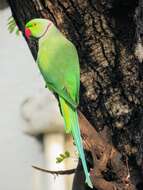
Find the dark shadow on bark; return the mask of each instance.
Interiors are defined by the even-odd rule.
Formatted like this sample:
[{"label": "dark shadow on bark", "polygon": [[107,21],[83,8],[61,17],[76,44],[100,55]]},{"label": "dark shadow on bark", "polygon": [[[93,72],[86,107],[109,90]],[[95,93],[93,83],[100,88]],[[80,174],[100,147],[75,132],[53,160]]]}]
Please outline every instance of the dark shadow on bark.
[{"label": "dark shadow on bark", "polygon": [[0,10],[6,9],[8,6],[8,4],[6,0],[0,0]]}]

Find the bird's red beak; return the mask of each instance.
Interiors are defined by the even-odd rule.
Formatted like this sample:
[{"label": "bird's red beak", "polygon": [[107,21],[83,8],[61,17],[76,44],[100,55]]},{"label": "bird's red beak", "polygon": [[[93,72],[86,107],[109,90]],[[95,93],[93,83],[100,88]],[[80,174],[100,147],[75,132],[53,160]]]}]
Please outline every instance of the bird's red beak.
[{"label": "bird's red beak", "polygon": [[25,36],[29,39],[31,35],[31,30],[28,28],[26,28],[25,31]]}]

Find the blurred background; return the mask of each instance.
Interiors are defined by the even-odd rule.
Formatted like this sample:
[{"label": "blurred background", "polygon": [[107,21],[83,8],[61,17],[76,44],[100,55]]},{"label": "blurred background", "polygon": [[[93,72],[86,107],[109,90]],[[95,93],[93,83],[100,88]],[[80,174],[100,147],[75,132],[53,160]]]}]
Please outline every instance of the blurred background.
[{"label": "blurred background", "polygon": [[[56,189],[68,190],[72,189],[72,183],[73,175],[67,176],[56,176],[39,171],[32,168],[33,165],[51,170],[62,170],[74,168],[77,164],[76,153],[71,137],[64,134],[63,121],[59,111],[57,102],[55,98],[48,90],[44,88],[45,85],[24,39],[21,34],[19,37],[14,34],[10,34],[7,28],[8,19],[12,14],[4,1],[0,0],[0,126],[1,127],[0,138],[0,189],[7,190],[58,190]],[[70,153],[70,158],[57,165],[56,160],[60,153],[64,153],[67,149]]]}]

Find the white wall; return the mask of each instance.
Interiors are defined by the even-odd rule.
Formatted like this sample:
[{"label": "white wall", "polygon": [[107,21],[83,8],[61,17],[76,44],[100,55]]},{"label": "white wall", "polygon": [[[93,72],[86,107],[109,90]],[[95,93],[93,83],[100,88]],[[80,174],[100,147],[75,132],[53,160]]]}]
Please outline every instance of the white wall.
[{"label": "white wall", "polygon": [[42,157],[41,148],[37,141],[34,138],[26,136],[23,132],[23,124],[22,119],[20,115],[20,105],[25,98],[30,96],[41,90],[42,84],[38,70],[29,51],[25,42],[22,37],[18,37],[14,34],[9,34],[7,27],[7,19],[10,15],[10,10],[5,10],[0,12],[0,190],[33,190],[33,176],[32,178],[33,170],[30,165],[37,164],[41,165],[43,159]]}]

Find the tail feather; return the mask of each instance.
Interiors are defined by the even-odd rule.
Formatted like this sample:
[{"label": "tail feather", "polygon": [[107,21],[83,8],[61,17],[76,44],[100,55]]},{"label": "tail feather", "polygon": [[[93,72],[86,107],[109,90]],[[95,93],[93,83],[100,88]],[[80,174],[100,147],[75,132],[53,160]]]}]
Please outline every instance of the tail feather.
[{"label": "tail feather", "polygon": [[60,98],[60,100],[61,108],[65,123],[66,131],[66,132],[71,133],[74,139],[79,155],[81,159],[85,175],[86,179],[86,181],[85,181],[89,186],[89,187],[93,188],[92,182],[91,181],[90,176],[88,172],[87,166],[85,158],[85,156],[83,148],[82,141],[80,133],[80,129],[79,127],[77,111],[72,109],[64,99]]}]

